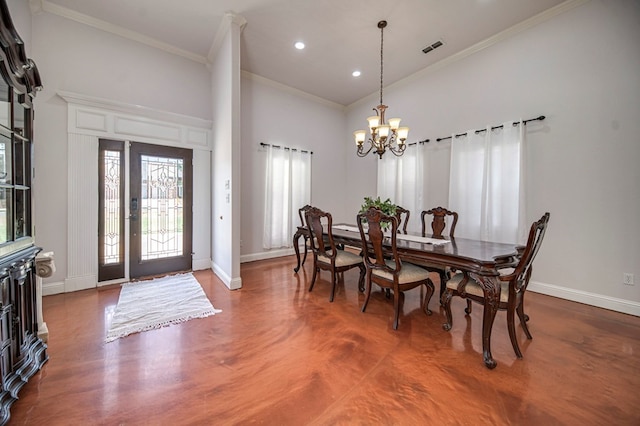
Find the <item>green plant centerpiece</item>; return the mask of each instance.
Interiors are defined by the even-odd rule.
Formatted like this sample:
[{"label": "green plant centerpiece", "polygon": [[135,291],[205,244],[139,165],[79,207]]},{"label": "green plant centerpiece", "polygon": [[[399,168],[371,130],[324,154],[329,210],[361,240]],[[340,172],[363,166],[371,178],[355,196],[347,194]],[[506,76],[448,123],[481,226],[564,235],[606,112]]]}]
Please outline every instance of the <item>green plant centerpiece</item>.
[{"label": "green plant centerpiece", "polygon": [[[371,207],[381,210],[384,214],[392,216],[396,216],[396,210],[397,206],[391,202],[392,201],[388,198],[384,201],[381,200],[379,196],[375,199],[368,197],[364,197],[364,202],[361,206],[360,213],[364,213]],[[383,230],[387,230],[391,224],[390,222],[381,222],[381,227]],[[365,217],[362,221],[366,222]]]}]

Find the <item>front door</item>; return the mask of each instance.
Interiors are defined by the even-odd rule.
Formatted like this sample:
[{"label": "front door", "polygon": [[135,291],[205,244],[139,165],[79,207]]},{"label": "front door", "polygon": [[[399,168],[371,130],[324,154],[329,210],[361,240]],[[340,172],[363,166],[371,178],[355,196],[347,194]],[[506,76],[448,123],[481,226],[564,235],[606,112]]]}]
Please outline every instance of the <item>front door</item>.
[{"label": "front door", "polygon": [[192,150],[131,142],[130,155],[131,172],[129,200],[130,236],[130,278],[161,274],[169,272],[192,270]]},{"label": "front door", "polygon": [[[156,275],[172,272],[192,270],[192,150],[148,144],[118,141],[100,140],[99,257],[98,281],[105,281]],[[128,182],[128,191],[124,191]]]}]

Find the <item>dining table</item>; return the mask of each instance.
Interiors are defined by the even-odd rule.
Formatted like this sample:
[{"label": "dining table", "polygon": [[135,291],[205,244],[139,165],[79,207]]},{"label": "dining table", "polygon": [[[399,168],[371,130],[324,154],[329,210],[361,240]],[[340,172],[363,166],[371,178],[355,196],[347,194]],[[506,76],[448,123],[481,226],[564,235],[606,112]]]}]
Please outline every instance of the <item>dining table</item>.
[{"label": "dining table", "polygon": [[[497,363],[492,356],[491,349],[491,332],[500,301],[501,286],[499,278],[499,269],[515,264],[518,254],[518,246],[512,244],[491,242],[457,237],[453,238],[430,238],[432,236],[409,232],[396,235],[397,250],[402,260],[411,261],[420,261],[452,268],[466,273],[482,287],[486,301],[483,312],[482,332],[483,361],[487,368],[492,369],[496,367]],[[335,243],[362,249],[362,242],[357,225],[342,223],[332,225],[332,233]],[[294,249],[297,257],[297,266],[293,269],[297,272],[300,267],[299,237],[309,238],[307,227],[299,226],[293,238]],[[447,330],[447,324],[443,324],[443,328]],[[390,248],[391,239],[387,239]]]}]

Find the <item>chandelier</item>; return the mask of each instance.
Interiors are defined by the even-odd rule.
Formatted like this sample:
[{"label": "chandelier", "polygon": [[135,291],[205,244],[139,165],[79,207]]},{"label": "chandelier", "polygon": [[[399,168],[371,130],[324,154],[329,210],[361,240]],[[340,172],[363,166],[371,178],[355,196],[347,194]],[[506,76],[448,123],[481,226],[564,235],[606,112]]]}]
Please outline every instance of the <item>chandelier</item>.
[{"label": "chandelier", "polygon": [[406,148],[406,141],[409,129],[408,127],[399,127],[401,118],[392,118],[385,122],[385,110],[389,107],[383,104],[383,32],[388,23],[384,20],[377,23],[381,33],[380,44],[380,103],[374,110],[377,115],[366,118],[369,124],[370,135],[367,141],[369,145],[365,152],[364,144],[366,137],[366,130],[358,130],[353,133],[357,147],[357,156],[364,157],[375,148],[374,153],[379,155],[380,159],[387,149],[397,156],[401,156]]}]

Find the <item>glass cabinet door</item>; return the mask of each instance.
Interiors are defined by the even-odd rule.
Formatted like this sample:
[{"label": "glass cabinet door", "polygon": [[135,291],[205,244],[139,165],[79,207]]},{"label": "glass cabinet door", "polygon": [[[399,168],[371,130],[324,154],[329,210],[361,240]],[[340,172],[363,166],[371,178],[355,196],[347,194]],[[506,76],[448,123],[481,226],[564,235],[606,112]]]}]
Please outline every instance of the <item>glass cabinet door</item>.
[{"label": "glass cabinet door", "polygon": [[11,129],[11,99],[10,97],[12,92],[6,82],[0,77],[0,126],[5,126],[3,127]]},{"label": "glass cabinet door", "polygon": [[0,80],[0,257],[32,244],[31,197],[31,160],[32,156],[31,125],[31,108],[27,97],[8,86]]}]

